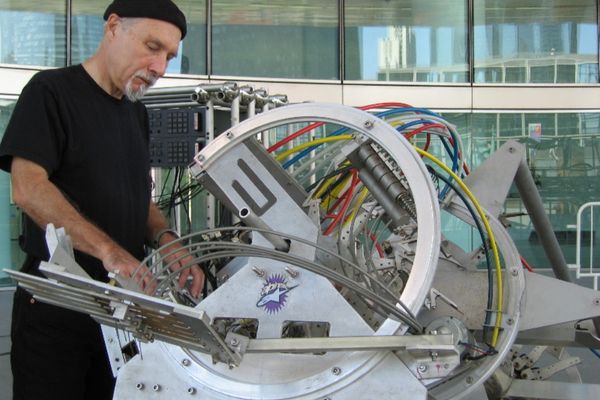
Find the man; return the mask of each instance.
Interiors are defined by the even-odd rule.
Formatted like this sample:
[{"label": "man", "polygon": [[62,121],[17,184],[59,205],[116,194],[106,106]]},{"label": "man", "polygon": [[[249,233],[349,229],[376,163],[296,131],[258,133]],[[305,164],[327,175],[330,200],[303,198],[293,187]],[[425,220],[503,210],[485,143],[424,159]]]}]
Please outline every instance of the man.
[{"label": "man", "polygon": [[[28,256],[21,270],[40,276],[38,266],[48,255],[44,239],[44,227],[49,223],[65,229],[72,239],[78,263],[95,279],[106,281],[109,270],[129,278],[144,256],[144,244],[153,242],[162,246],[176,239],[157,207],[150,201],[150,190],[147,113],[143,105],[135,101],[165,72],[169,60],[176,56],[179,43],[186,33],[186,18],[171,0],[116,0],[106,9],[104,35],[95,55],[80,65],[39,72],[23,89],[0,146],[0,167],[11,173],[13,200],[26,213],[21,245]],[[38,302],[23,290],[17,289],[13,307],[11,364],[13,373],[14,399],[112,399],[114,383],[99,326],[89,316]],[[204,275],[197,265],[181,271],[179,282],[182,287],[191,276],[191,295],[199,297],[204,283]],[[139,284],[149,292],[148,278]]]}]

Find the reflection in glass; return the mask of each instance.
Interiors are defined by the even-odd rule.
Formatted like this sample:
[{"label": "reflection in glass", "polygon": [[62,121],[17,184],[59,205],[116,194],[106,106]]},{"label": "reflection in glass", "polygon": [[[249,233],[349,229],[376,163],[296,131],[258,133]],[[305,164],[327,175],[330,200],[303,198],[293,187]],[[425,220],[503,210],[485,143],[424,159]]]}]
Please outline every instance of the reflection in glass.
[{"label": "reflection in glass", "polygon": [[[509,140],[515,140],[525,145],[525,157],[542,198],[543,202],[568,263],[575,263],[575,238],[573,226],[576,222],[579,207],[588,201],[597,201],[600,190],[600,113],[526,113],[499,113],[444,114],[445,118],[457,126],[463,140],[472,170],[486,160],[501,146]],[[505,206],[504,213],[510,225],[509,231],[519,250],[531,265],[538,267],[549,267],[542,246],[538,241],[524,206],[516,189],[512,188]],[[480,244],[470,227],[457,228],[452,233],[454,237],[462,238],[462,243],[471,243],[471,249]]]},{"label": "reflection in glass", "polygon": [[475,82],[490,83],[598,83],[598,33],[596,0],[554,0],[541,2],[537,1],[510,0],[506,1],[474,0],[474,42]]},{"label": "reflection in glass", "polygon": [[[20,249],[18,245],[18,238],[20,231],[20,214],[15,205],[11,203],[10,194],[10,177],[8,173],[0,170],[0,264],[5,268],[18,269],[24,259],[24,254]],[[17,100],[0,98],[0,138],[3,135]],[[0,269],[0,287],[6,285],[15,285]]]},{"label": "reflection in glass", "polygon": [[66,65],[66,2],[53,0],[25,1],[18,1],[0,0],[0,63],[11,64],[56,67]]},{"label": "reflection in glass", "polygon": [[[187,35],[181,43],[177,56],[169,62],[167,73],[196,74],[202,75],[206,73],[206,0],[175,0],[175,2],[186,16],[188,27]],[[104,0],[72,0],[72,48],[71,59],[73,64],[81,63],[94,54],[103,35],[104,21],[102,17],[108,3]]]},{"label": "reflection in glass", "polygon": [[307,0],[300,2],[291,2],[284,0],[259,0],[250,2],[239,0],[214,0],[212,4],[213,10],[212,43],[212,74],[230,76],[262,77],[304,79],[339,79],[338,42],[338,9],[336,0]]},{"label": "reflection in glass", "polygon": [[366,2],[359,0],[345,0],[345,80],[356,80],[428,82],[455,82],[460,83],[468,81],[467,52],[467,2],[463,0],[377,0]]}]

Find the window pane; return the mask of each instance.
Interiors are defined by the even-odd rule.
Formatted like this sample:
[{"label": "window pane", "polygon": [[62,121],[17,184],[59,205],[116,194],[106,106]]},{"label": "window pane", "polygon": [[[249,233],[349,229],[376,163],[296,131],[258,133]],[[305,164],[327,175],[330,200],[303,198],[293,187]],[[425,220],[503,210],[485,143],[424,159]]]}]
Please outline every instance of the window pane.
[{"label": "window pane", "polygon": [[345,0],[345,79],[352,80],[403,81],[428,82],[468,82],[467,53],[467,9],[465,0],[422,0],[418,1],[402,0],[377,0],[366,3],[361,0]]},{"label": "window pane", "polygon": [[[0,170],[0,265],[12,269],[19,269],[24,259],[24,254],[20,249],[18,243],[18,239],[20,232],[20,214],[15,205],[11,203],[10,192],[10,177],[8,173]],[[0,137],[3,135],[16,101],[11,99],[0,98]],[[15,285],[0,268],[0,287],[6,285]]]},{"label": "window pane", "polygon": [[488,83],[598,83],[598,33],[596,0],[554,0],[541,2],[530,0],[474,0],[474,36],[475,82]]},{"label": "window pane", "polygon": [[236,76],[305,79],[339,79],[338,42],[338,9],[336,0],[307,0],[300,2],[291,2],[284,0],[261,0],[249,2],[242,0],[213,0],[212,52],[212,73],[217,75]]},{"label": "window pane", "polygon": [[[472,170],[508,140],[517,140],[526,146],[525,155],[552,225],[556,233],[568,263],[575,263],[574,225],[577,220],[577,212],[580,206],[587,202],[596,200],[600,191],[600,140],[600,113],[494,113],[472,114],[471,123],[472,140],[467,152],[471,154]],[[550,267],[541,244],[537,239],[533,227],[518,193],[512,188],[505,206],[505,213],[512,216],[508,219],[511,225],[509,231],[519,250],[531,265],[538,267]],[[472,233],[467,230],[462,234],[466,236]]]},{"label": "window pane", "polygon": [[[169,62],[167,73],[173,73],[206,74],[206,0],[175,0],[175,2],[185,15],[188,25],[187,35],[180,45],[178,56]],[[73,0],[72,7],[72,64],[81,63],[93,54],[102,38],[104,22],[102,16],[109,3],[105,0]]]},{"label": "window pane", "polygon": [[22,1],[0,0],[0,63],[56,67],[66,65],[66,1],[49,0],[29,1]]}]

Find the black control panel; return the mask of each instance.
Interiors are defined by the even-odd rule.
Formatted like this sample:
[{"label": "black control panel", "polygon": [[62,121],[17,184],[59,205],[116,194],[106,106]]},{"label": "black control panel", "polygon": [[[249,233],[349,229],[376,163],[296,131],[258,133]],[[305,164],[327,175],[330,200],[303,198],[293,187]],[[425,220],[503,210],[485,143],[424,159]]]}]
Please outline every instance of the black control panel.
[{"label": "black control panel", "polygon": [[205,117],[207,108],[203,106],[192,106],[176,108],[148,108],[150,131],[150,140],[149,147],[151,167],[185,167],[190,164],[195,154],[204,146],[206,138]]}]

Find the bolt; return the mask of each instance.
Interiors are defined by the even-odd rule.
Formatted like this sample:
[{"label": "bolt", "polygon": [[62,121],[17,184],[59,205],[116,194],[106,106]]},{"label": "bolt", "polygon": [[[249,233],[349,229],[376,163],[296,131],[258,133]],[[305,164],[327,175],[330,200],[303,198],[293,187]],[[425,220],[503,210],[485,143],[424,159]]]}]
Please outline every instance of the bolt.
[{"label": "bolt", "polygon": [[144,389],[144,384],[142,383],[137,383],[136,388],[141,391],[142,390]]},{"label": "bolt", "polygon": [[594,298],[594,304],[596,305],[600,305],[600,298],[596,298],[595,300]]},{"label": "bolt", "polygon": [[111,343],[111,345],[114,341],[114,339],[112,338],[108,338],[108,343]]},{"label": "bolt", "polygon": [[265,273],[265,271],[257,267],[252,267],[252,269],[256,274],[256,275],[260,277],[264,277]]},{"label": "bolt", "polygon": [[509,153],[514,153],[515,151],[514,147],[509,147],[508,149]]},{"label": "bolt", "polygon": [[363,123],[365,124],[363,124],[366,129],[372,129],[374,125],[374,121],[370,120],[368,120]]},{"label": "bolt", "polygon": [[299,272],[289,267],[285,267],[285,271],[293,278],[294,278],[298,277],[299,273]]},{"label": "bolt", "polygon": [[230,131],[226,133],[226,137],[229,139],[233,138],[233,133]]},{"label": "bolt", "polygon": [[192,365],[191,364],[191,361],[188,359],[186,358],[182,360],[182,365],[187,367],[188,366]]},{"label": "bolt", "polygon": [[418,371],[422,373],[427,371],[427,366],[422,364],[418,366]]},{"label": "bolt", "polygon": [[466,381],[467,384],[471,385],[474,381],[473,377],[471,376],[467,376]]},{"label": "bolt", "polygon": [[514,321],[512,318],[508,318],[506,322],[508,326],[509,325],[511,325],[515,322]]},{"label": "bolt", "polygon": [[341,371],[341,368],[337,367],[333,367],[335,368],[332,368],[332,373],[335,375],[340,375]]},{"label": "bolt", "polygon": [[187,392],[189,393],[187,394],[194,395],[196,393],[196,389],[194,387],[190,387],[191,388],[188,388]]},{"label": "bolt", "polygon": [[449,367],[450,367],[448,363],[445,363],[443,366],[444,369],[449,369]]},{"label": "bolt", "polygon": [[510,272],[512,276],[517,276],[518,274],[518,272],[516,268],[512,268],[511,267]]},{"label": "bolt", "polygon": [[233,346],[238,346],[239,342],[237,338],[232,338],[230,341],[230,345]]},{"label": "bolt", "polygon": [[153,389],[156,393],[157,392],[161,390],[161,386],[159,384],[155,384],[153,387]]}]

